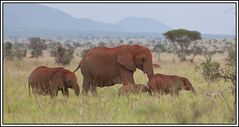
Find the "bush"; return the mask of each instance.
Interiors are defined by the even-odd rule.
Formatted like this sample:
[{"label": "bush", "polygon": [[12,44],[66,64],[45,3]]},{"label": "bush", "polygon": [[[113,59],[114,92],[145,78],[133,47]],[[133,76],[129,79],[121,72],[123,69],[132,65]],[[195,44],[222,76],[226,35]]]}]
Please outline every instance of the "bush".
[{"label": "bush", "polygon": [[195,67],[196,71],[198,71],[202,74],[204,78],[208,83],[213,82],[219,79],[220,77],[219,71],[220,65],[220,64],[216,62],[212,62],[212,61],[211,57],[206,57],[206,61],[201,63],[201,64]]},{"label": "bush", "polygon": [[153,52],[159,52],[157,53],[162,52],[166,52],[167,51],[166,48],[165,44],[160,44],[162,43],[154,45],[153,50]]},{"label": "bush", "polygon": [[37,58],[40,56],[42,56],[42,50],[43,50],[47,49],[47,45],[46,45],[44,40],[42,40],[38,37],[33,37],[29,39],[30,42],[28,47],[32,50],[31,53],[32,57]]},{"label": "bush", "polygon": [[211,82],[212,82],[220,78],[225,80],[226,81],[231,81],[234,86],[236,85],[236,58],[235,47],[233,46],[229,49],[228,50],[228,54],[226,60],[225,66],[224,67],[220,67],[220,64],[216,62],[212,62],[211,57],[213,53],[207,55],[209,56],[206,57],[206,61],[201,63],[201,64],[195,67],[195,70],[200,72],[203,76],[206,81]]},{"label": "bush", "polygon": [[[47,47],[50,52],[51,53],[52,50],[53,52],[56,48],[59,42],[51,42],[47,44]],[[52,54],[49,55],[53,56],[52,55]]]},{"label": "bush", "polygon": [[4,57],[7,59],[13,59],[12,51],[12,47],[13,47],[11,42],[8,41],[4,43]]},{"label": "bush", "polygon": [[21,58],[26,57],[27,51],[27,49],[23,48],[14,48],[13,52],[12,53],[14,57],[18,59],[23,59]]},{"label": "bush", "polygon": [[81,44],[78,42],[73,42],[73,46],[76,47],[81,47]]},{"label": "bush", "polygon": [[101,46],[106,46],[106,43],[102,42],[100,42],[96,45]]},{"label": "bush", "polygon": [[27,52],[27,50],[25,46],[23,45],[25,44],[17,43],[12,44],[11,42],[6,42],[4,45],[4,57],[10,60],[15,59],[13,58],[21,59],[26,56]]},{"label": "bush", "polygon": [[225,81],[229,81],[228,80],[232,82],[235,87],[236,83],[236,58],[235,47],[231,46],[233,47],[231,47],[228,49],[228,53],[227,55],[225,67],[221,68],[220,70],[220,74],[221,78],[225,79]]},{"label": "bush", "polygon": [[51,52],[51,56],[55,57],[55,61],[57,64],[68,65],[73,58],[74,48],[69,48],[68,46],[68,48],[59,43],[58,44],[55,49],[53,49],[49,52]]}]

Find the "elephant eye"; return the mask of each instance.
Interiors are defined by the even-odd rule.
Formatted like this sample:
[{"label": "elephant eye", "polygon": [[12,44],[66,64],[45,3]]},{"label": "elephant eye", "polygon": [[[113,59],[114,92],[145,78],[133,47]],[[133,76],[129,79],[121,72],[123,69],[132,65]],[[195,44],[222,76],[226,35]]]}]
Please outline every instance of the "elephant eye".
[{"label": "elephant eye", "polygon": [[71,83],[73,81],[70,80],[67,82]]},{"label": "elephant eye", "polygon": [[145,59],[143,57],[142,62],[145,62]]}]

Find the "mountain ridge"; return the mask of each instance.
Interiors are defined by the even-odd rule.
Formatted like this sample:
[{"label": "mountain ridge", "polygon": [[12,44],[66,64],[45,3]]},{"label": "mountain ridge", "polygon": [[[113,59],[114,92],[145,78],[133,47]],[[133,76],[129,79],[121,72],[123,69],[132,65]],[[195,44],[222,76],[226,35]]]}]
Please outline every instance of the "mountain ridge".
[{"label": "mountain ridge", "polygon": [[[146,35],[149,36],[158,36],[162,37],[162,33],[164,33],[172,28],[168,25],[161,22],[151,18],[139,17],[132,16],[124,18],[116,22],[112,23],[105,23],[100,21],[96,21],[88,18],[77,18],[70,15],[60,10],[43,5],[37,4],[26,4],[21,3],[17,4],[10,3],[6,4],[6,2],[3,6],[3,30],[4,36],[66,36],[70,37],[81,36],[125,36],[142,36]],[[203,36],[216,38],[221,37],[235,38],[235,35],[226,35],[208,34],[202,33]]]},{"label": "mountain ridge", "polygon": [[[137,25],[132,25],[132,16],[121,20],[119,22],[113,23],[106,23],[98,21],[95,21],[91,19],[87,18],[76,18],[66,13],[56,9],[42,5],[30,4],[20,4],[22,5],[14,4],[6,4],[8,5],[4,5],[4,27],[5,29],[12,28],[17,28],[50,29],[58,29],[71,30],[94,31],[107,31],[130,32],[165,32],[165,28],[171,29],[168,26],[158,21],[154,23],[154,28],[158,28],[162,27],[163,29],[162,31],[161,29],[155,30],[155,29],[150,31],[151,28],[152,30],[152,26],[146,30],[143,29],[145,28],[137,29],[141,27],[142,27],[142,23],[145,21],[156,21],[154,19],[142,18],[137,18],[137,20],[133,21]],[[131,20],[128,25],[127,23],[129,19],[129,18],[131,18]],[[120,22],[124,21],[124,25],[120,24]],[[145,25],[148,26],[150,25],[146,22]]]}]

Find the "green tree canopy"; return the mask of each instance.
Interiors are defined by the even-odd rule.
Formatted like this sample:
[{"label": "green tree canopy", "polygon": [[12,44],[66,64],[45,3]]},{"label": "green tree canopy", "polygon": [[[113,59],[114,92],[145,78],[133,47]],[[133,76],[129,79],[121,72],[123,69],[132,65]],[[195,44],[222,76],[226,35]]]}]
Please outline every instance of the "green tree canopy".
[{"label": "green tree canopy", "polygon": [[166,39],[167,39],[173,42],[189,42],[197,40],[200,40],[201,39],[201,35],[200,33],[196,31],[192,31],[184,29],[175,29],[177,30],[172,30],[165,33],[162,35],[165,35]]},{"label": "green tree canopy", "polygon": [[175,29],[177,30],[172,30],[167,32],[163,34],[166,38],[167,39],[171,41],[173,45],[174,49],[181,61],[186,60],[186,58],[185,58],[187,54],[186,53],[188,49],[188,48],[192,41],[200,40],[201,38],[201,33],[197,31],[192,31],[184,29]]}]

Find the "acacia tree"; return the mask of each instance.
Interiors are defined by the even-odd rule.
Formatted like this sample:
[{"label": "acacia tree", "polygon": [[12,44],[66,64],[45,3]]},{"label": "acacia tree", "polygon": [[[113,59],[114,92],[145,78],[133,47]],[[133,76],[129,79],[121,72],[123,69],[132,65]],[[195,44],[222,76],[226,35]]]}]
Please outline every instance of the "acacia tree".
[{"label": "acacia tree", "polygon": [[155,45],[154,46],[152,51],[156,53],[156,56],[157,60],[160,60],[160,53],[162,52],[166,52],[165,44],[159,43]]},{"label": "acacia tree", "polygon": [[167,39],[171,41],[173,45],[174,50],[175,52],[173,53],[176,53],[181,61],[185,61],[186,60],[186,56],[190,50],[188,48],[193,41],[199,40],[201,39],[201,35],[200,33],[196,31],[192,31],[184,29],[175,29],[177,30],[172,30],[167,32],[163,34],[166,38]]}]

